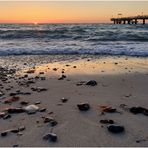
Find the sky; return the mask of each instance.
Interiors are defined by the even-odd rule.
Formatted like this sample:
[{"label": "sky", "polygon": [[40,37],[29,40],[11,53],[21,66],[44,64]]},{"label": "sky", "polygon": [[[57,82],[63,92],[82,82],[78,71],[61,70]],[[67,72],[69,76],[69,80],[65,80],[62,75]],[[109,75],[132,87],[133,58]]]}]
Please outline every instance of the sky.
[{"label": "sky", "polygon": [[0,23],[109,23],[111,17],[117,17],[117,13],[122,13],[123,16],[129,16],[140,15],[143,13],[144,15],[148,15],[148,1],[0,1]]}]

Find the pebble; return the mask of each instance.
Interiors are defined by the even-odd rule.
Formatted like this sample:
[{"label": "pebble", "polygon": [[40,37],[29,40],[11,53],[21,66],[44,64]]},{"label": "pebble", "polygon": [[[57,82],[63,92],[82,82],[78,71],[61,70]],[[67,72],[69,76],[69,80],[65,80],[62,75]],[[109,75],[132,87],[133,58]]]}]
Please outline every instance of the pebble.
[{"label": "pebble", "polygon": [[86,111],[90,109],[90,105],[87,103],[80,103],[82,104],[77,104],[78,109],[82,111]]},{"label": "pebble", "polygon": [[33,104],[31,105],[29,105],[24,108],[24,109],[28,114],[32,114],[36,113],[39,109],[39,107]]},{"label": "pebble", "polygon": [[105,124],[114,124],[114,121],[112,120],[100,120],[100,123]]},{"label": "pebble", "polygon": [[66,75],[62,75],[59,79],[58,77],[58,80],[62,80],[66,78]]},{"label": "pebble", "polygon": [[6,131],[2,132],[1,133],[2,138],[3,137],[7,136],[8,132]]},{"label": "pebble", "polygon": [[130,110],[131,113],[136,114],[142,113],[144,115],[148,116],[148,109],[141,107],[131,107]]},{"label": "pebble", "polygon": [[110,125],[107,127],[109,132],[114,133],[120,133],[125,131],[123,130],[125,130],[123,126],[116,125],[114,124],[115,125]]},{"label": "pebble", "polygon": [[63,98],[60,100],[64,103],[68,101],[68,99],[64,98]]},{"label": "pebble", "polygon": [[48,109],[44,108],[41,108],[40,107],[39,112],[44,112]]},{"label": "pebble", "polygon": [[29,102],[27,101],[21,101],[20,104],[23,105],[28,105]]},{"label": "pebble", "polygon": [[44,141],[45,140],[48,140],[52,142],[56,142],[57,140],[57,135],[54,133],[49,133],[43,136]]},{"label": "pebble", "polygon": [[91,80],[87,82],[86,85],[92,86],[96,86],[97,84],[98,83],[94,80]]}]

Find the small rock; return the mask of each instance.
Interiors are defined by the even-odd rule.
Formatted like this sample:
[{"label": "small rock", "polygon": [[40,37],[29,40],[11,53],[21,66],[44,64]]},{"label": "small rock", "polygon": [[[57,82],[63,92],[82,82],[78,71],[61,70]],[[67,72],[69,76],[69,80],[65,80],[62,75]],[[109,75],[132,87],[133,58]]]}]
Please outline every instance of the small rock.
[{"label": "small rock", "polygon": [[100,123],[105,124],[114,124],[114,121],[112,120],[100,120]]},{"label": "small rock", "polygon": [[39,107],[35,105],[29,105],[23,109],[29,114],[33,114],[36,113],[39,109]]},{"label": "small rock", "polygon": [[7,111],[7,112],[11,114],[16,113],[23,113],[24,111],[24,109],[20,108],[9,108],[5,110]]},{"label": "small rock", "polygon": [[4,120],[7,119],[11,118],[11,115],[7,114],[3,117]]},{"label": "small rock", "polygon": [[27,101],[21,101],[20,104],[23,105],[28,105],[29,102]]},{"label": "small rock", "polygon": [[37,101],[36,103],[35,101],[35,105],[41,104],[41,101]]},{"label": "small rock", "polygon": [[80,109],[78,110],[85,111],[86,111],[90,109],[90,105],[87,103],[80,103],[82,104],[77,104],[77,107]]},{"label": "small rock", "polygon": [[57,140],[57,135],[53,133],[49,133],[43,136],[44,141],[45,140],[48,140],[52,142],[56,142]]},{"label": "small rock", "polygon": [[41,108],[40,107],[39,112],[44,112],[48,109],[44,108]]},{"label": "small rock", "polygon": [[141,107],[131,107],[130,110],[131,113],[136,114],[137,114],[141,113],[145,115],[148,115],[148,109]]},{"label": "small rock", "polygon": [[20,131],[24,131],[26,129],[25,126],[21,126],[17,129]]},{"label": "small rock", "polygon": [[54,71],[57,71],[57,68],[53,68]]},{"label": "small rock", "polygon": [[125,130],[123,126],[115,125],[109,125],[107,128],[109,129],[107,130],[113,133],[120,133],[124,131]]},{"label": "small rock", "polygon": [[33,69],[26,71],[26,73],[30,74],[35,72],[35,70]]},{"label": "small rock", "polygon": [[66,78],[66,75],[62,75],[59,79],[58,77],[58,80],[62,80]]},{"label": "small rock", "polygon": [[68,99],[64,98],[63,98],[60,100],[64,103],[68,101]]},{"label": "small rock", "polygon": [[96,86],[97,84],[98,83],[94,80],[91,80],[87,82],[86,85],[92,86]]},{"label": "small rock", "polygon": [[19,100],[20,98],[21,97],[17,97],[15,96],[11,98],[4,101],[5,104],[15,102]]},{"label": "small rock", "polygon": [[20,131],[17,129],[11,129],[10,132],[14,133],[18,133]]},{"label": "small rock", "polygon": [[6,131],[2,132],[1,133],[2,138],[3,137],[7,136],[8,132]]}]

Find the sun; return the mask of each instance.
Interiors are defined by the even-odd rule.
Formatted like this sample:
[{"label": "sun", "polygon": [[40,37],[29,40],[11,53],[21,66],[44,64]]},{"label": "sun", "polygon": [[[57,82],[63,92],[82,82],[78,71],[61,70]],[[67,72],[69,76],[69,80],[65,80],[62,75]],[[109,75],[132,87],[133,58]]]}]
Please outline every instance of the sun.
[{"label": "sun", "polygon": [[38,25],[38,22],[35,22],[32,24],[37,25]]}]

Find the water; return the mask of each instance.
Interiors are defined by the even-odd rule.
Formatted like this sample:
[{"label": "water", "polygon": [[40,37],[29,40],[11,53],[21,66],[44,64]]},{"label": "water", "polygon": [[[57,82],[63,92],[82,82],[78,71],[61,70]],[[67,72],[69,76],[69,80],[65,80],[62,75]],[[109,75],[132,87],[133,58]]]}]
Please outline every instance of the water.
[{"label": "water", "polygon": [[124,25],[102,24],[54,24],[34,25],[4,24],[0,24],[0,55],[38,55],[43,54],[41,55],[48,54],[89,54],[112,55],[119,55],[140,56],[148,56],[148,25]]}]

